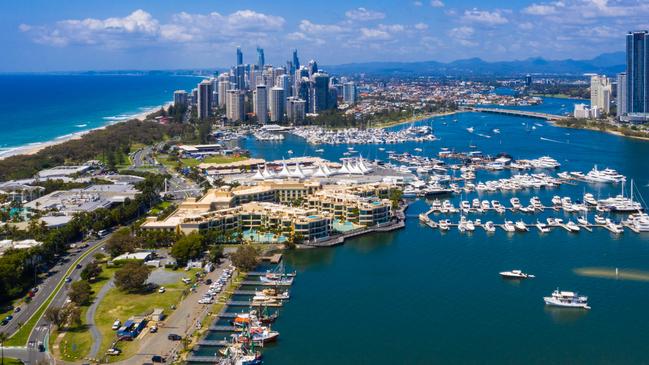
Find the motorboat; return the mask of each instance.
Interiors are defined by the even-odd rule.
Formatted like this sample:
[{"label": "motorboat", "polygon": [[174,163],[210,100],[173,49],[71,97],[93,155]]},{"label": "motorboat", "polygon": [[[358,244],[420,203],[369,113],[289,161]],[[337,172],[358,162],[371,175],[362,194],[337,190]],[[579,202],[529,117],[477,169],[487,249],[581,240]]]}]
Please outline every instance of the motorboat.
[{"label": "motorboat", "polygon": [[443,231],[445,231],[449,230],[450,226],[450,221],[448,220],[440,220],[439,223],[439,229]]},{"label": "motorboat", "polygon": [[589,193],[585,193],[587,194],[584,194],[583,199],[584,203],[590,206],[597,206],[598,204],[597,198],[596,200],[593,195],[594,194]]},{"label": "motorboat", "polygon": [[508,279],[522,279],[533,278],[536,276],[529,274],[525,273],[520,270],[512,270],[510,271],[504,271],[499,273],[503,278]]},{"label": "motorboat", "polygon": [[518,231],[524,232],[529,231],[529,230],[526,225],[522,220],[520,220],[515,223],[515,229]]},{"label": "motorboat", "polygon": [[620,234],[624,233],[624,229],[622,225],[615,222],[609,219],[606,219],[606,226],[611,232],[616,234]]},{"label": "motorboat", "polygon": [[514,225],[511,221],[505,221],[505,222],[502,226],[503,230],[504,230],[507,232],[515,232],[516,229]]},{"label": "motorboat", "polygon": [[514,197],[510,199],[510,202],[512,206],[512,209],[516,210],[521,208],[520,200],[518,198]]},{"label": "motorboat", "polygon": [[607,223],[605,218],[601,216],[597,215],[595,215],[594,219],[596,224],[601,225],[605,225]]},{"label": "motorboat", "polygon": [[649,232],[649,215],[645,213],[639,213],[637,214],[633,214],[629,216],[628,220],[628,224],[638,232]]},{"label": "motorboat", "polygon": [[538,230],[542,233],[549,233],[550,231],[550,229],[547,224],[541,222],[537,220],[536,226]]},{"label": "motorboat", "polygon": [[586,217],[582,216],[579,216],[577,219],[578,224],[584,225],[585,226],[589,224],[589,223]]},{"label": "motorboat", "polygon": [[558,289],[553,292],[551,296],[543,298],[546,305],[551,306],[567,308],[592,309],[588,304],[588,297],[580,295],[574,292],[566,291],[561,291]]},{"label": "motorboat", "polygon": [[562,203],[561,197],[557,196],[554,196],[551,201],[553,205],[558,206],[556,205],[561,205]]},{"label": "motorboat", "polygon": [[571,220],[570,220],[566,223],[565,227],[571,232],[578,232],[580,231],[580,227],[575,223]]},{"label": "motorboat", "polygon": [[491,233],[496,231],[496,228],[493,222],[491,221],[487,221],[483,226],[486,231]]}]

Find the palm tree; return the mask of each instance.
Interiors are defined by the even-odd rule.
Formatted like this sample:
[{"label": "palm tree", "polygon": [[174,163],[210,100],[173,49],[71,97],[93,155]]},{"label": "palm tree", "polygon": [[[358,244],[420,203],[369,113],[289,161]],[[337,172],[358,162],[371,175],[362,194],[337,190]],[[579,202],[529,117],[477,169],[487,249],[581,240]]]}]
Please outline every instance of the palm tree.
[{"label": "palm tree", "polygon": [[4,365],[4,344],[5,342],[9,337],[6,333],[2,332],[0,332],[0,347],[1,351],[0,364],[3,365]]}]

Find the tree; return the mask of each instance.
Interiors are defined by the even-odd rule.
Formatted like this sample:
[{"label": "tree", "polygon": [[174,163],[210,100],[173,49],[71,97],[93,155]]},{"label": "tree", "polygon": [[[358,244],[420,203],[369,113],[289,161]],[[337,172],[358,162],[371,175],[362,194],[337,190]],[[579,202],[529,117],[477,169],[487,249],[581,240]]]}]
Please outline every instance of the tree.
[{"label": "tree", "polygon": [[253,246],[247,245],[243,245],[237,248],[237,249],[231,256],[232,264],[242,271],[250,271],[257,265],[258,261],[259,251]]},{"label": "tree", "polygon": [[10,337],[5,333],[3,332],[0,332],[0,348],[2,351],[0,359],[2,365],[4,365],[4,345],[5,341]]},{"label": "tree", "polygon": [[94,261],[86,265],[80,274],[81,279],[82,279],[86,281],[90,281],[95,279],[101,274],[103,270],[101,266]]},{"label": "tree", "polygon": [[85,280],[80,280],[72,283],[71,287],[68,294],[71,301],[78,305],[86,305],[90,303],[92,293],[92,289],[89,283]]},{"label": "tree", "polygon": [[209,249],[208,258],[209,262],[216,264],[218,264],[220,261],[224,256],[224,251],[222,246],[216,245],[212,245]]},{"label": "tree", "polygon": [[127,228],[123,228],[116,231],[110,238],[106,244],[106,251],[109,252],[112,257],[115,257],[127,252],[132,252],[139,247],[139,240],[135,237],[132,236],[130,230]]},{"label": "tree", "polygon": [[127,262],[122,268],[115,272],[115,284],[120,290],[128,292],[136,292],[142,290],[147,279],[148,279],[151,269],[140,262]]},{"label": "tree", "polygon": [[170,253],[177,260],[179,264],[183,265],[191,259],[199,257],[201,255],[203,248],[203,240],[201,235],[197,233],[193,233],[180,238],[172,247]]}]

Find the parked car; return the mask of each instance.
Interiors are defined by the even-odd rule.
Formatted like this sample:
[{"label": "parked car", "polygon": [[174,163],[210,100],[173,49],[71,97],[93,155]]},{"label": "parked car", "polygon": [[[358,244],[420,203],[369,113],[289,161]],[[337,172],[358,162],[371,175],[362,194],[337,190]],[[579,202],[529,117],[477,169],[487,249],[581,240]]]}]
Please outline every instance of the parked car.
[{"label": "parked car", "polygon": [[109,355],[114,355],[112,356],[119,355],[121,352],[121,350],[116,348],[111,348],[107,350],[106,354]]},{"label": "parked car", "polygon": [[149,332],[152,333],[156,333],[158,331],[158,327],[155,325],[154,325],[150,327]]},{"label": "parked car", "polygon": [[154,355],[153,357],[152,355],[151,361],[154,363],[164,363],[166,359],[159,355]]},{"label": "parked car", "polygon": [[159,293],[164,293],[166,291],[165,287],[161,286],[158,290]]},{"label": "parked car", "polygon": [[66,277],[65,279],[65,283],[70,283],[72,281],[71,277]]},{"label": "parked car", "polygon": [[14,309],[14,313],[17,313],[21,311],[21,307],[17,307]]},{"label": "parked car", "polygon": [[210,285],[212,284],[212,280],[210,279],[206,279],[205,282],[206,285]]},{"label": "parked car", "polygon": [[111,328],[113,329],[111,330],[118,330],[121,325],[121,321],[120,320],[116,320],[113,324]]},{"label": "parked car", "polygon": [[171,333],[173,334],[171,334],[168,335],[168,339],[172,341],[178,341],[182,340],[182,337],[180,335]]}]

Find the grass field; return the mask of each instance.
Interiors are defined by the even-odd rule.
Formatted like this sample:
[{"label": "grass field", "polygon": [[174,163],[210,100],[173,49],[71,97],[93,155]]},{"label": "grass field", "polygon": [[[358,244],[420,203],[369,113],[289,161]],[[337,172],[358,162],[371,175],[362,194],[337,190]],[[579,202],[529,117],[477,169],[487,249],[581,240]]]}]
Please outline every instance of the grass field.
[{"label": "grass field", "polygon": [[[246,157],[224,156],[211,156],[205,158],[201,160],[191,158],[187,158],[179,159],[184,167],[193,167],[197,166],[202,163],[227,163],[239,161],[247,159]],[[160,155],[156,157],[158,162],[162,164],[168,168],[174,168],[177,166],[177,162],[170,159],[168,155]]]},{"label": "grass field", "polygon": [[[104,354],[115,339],[115,333],[111,328],[113,322],[117,319],[123,322],[133,316],[143,315],[148,314],[156,308],[163,308],[167,317],[172,311],[171,306],[179,303],[187,286],[179,280],[178,282],[171,284],[165,284],[166,292],[162,293],[155,292],[143,294],[135,294],[125,293],[116,288],[111,289],[99,305],[95,318],[96,324],[102,336],[102,341],[100,349],[100,354]],[[121,342],[117,347],[122,350],[121,355],[110,357],[109,361],[119,361],[132,356],[138,351],[140,344],[140,339],[135,339],[137,340]],[[194,279],[195,270],[183,272],[183,276]],[[143,330],[144,336],[150,335],[147,330]]]},{"label": "grass field", "polygon": [[[64,283],[64,279],[62,279],[44,302],[30,318],[27,322],[23,324],[20,328],[10,339],[6,341],[6,346],[26,346],[30,335],[34,327],[44,313],[47,308],[63,285]],[[68,277],[75,268],[77,263],[90,254],[94,253],[101,245],[97,245],[92,249],[79,256],[70,267],[63,277],[64,278]]]},{"label": "grass field", "polygon": [[4,361],[4,365],[22,365],[23,363],[23,362],[17,359],[11,358],[6,358],[5,356]]}]

